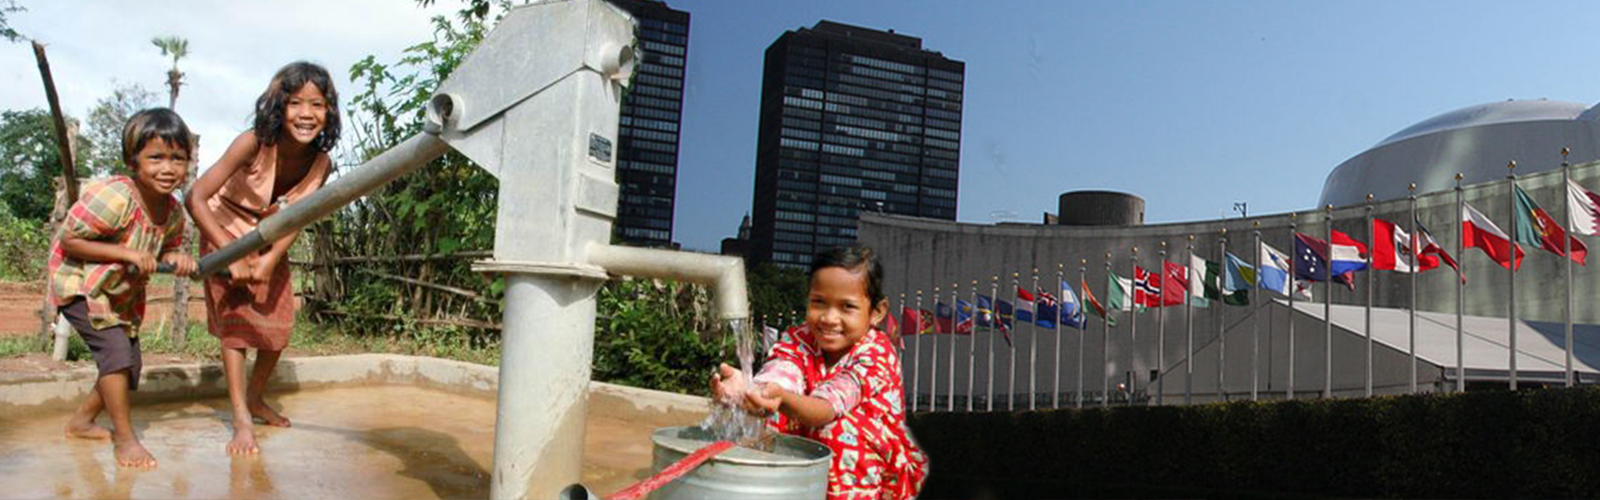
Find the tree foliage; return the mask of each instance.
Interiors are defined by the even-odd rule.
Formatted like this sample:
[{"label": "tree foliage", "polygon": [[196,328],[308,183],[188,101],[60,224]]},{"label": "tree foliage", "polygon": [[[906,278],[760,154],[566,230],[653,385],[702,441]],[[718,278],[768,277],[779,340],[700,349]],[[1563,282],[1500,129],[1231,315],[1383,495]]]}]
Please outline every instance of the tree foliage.
[{"label": "tree foliage", "polygon": [[0,281],[31,281],[42,277],[48,246],[42,221],[22,219],[15,216],[4,203],[0,203]]},{"label": "tree foliage", "polygon": [[20,33],[10,26],[8,18],[10,14],[26,10],[12,0],[0,0],[0,39],[4,39],[12,42],[20,41],[24,38]]},{"label": "tree foliage", "polygon": [[158,105],[158,95],[136,83],[115,84],[111,94],[98,100],[88,113],[86,138],[90,147],[80,154],[93,175],[98,176],[129,173],[121,157],[121,137],[124,126],[133,114]]},{"label": "tree foliage", "polygon": [[[10,110],[0,111],[0,202],[9,206],[11,213],[20,218],[41,221],[47,220],[54,204],[53,179],[61,174],[61,161],[54,133],[54,127],[50,112],[38,109],[23,111]],[[89,171],[81,160],[81,153],[77,171],[79,178],[86,177]],[[88,145],[89,141],[80,135],[77,142],[82,145]]]}]

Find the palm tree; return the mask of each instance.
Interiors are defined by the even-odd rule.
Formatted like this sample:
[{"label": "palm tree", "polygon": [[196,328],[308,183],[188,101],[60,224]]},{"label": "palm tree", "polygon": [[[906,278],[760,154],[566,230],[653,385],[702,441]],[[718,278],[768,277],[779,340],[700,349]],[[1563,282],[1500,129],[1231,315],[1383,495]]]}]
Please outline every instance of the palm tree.
[{"label": "palm tree", "polygon": [[178,61],[188,55],[187,40],[176,36],[155,37],[151,41],[153,45],[160,49],[163,56],[170,56],[172,60],[172,67],[168,72],[169,98],[169,108],[175,108],[175,103],[179,93],[183,74],[178,68]]}]

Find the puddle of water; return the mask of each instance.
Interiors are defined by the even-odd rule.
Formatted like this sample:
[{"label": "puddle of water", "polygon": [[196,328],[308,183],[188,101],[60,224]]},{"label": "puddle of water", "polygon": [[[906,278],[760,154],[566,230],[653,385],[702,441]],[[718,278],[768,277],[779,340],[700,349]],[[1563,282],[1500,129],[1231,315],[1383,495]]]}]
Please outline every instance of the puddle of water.
[{"label": "puddle of water", "polygon": [[[488,497],[495,414],[495,401],[413,387],[384,385],[338,388],[288,393],[269,400],[293,421],[294,428],[255,427],[262,454],[252,457],[230,457],[223,449],[231,434],[227,401],[222,399],[134,407],[133,422],[145,446],[156,455],[160,466],[150,471],[117,468],[108,441],[69,440],[61,435],[67,414],[51,414],[0,423],[0,498],[477,498]],[[110,425],[103,415],[101,425]]]}]

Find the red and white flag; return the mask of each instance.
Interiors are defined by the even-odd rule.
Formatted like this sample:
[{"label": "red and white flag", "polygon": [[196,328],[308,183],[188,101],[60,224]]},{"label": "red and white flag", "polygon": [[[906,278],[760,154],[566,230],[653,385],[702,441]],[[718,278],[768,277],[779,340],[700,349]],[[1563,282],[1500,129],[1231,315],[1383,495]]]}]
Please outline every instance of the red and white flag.
[{"label": "red and white flag", "polygon": [[1134,296],[1134,302],[1140,306],[1150,308],[1162,306],[1160,276],[1141,267],[1135,265]]},{"label": "red and white flag", "polygon": [[1600,233],[1600,196],[1582,187],[1575,182],[1568,180],[1568,193],[1571,209],[1569,213],[1569,224],[1573,233],[1592,236]]},{"label": "red and white flag", "polygon": [[1514,245],[1508,235],[1486,217],[1468,203],[1462,202],[1462,240],[1463,247],[1476,247],[1481,249],[1493,260],[1503,267],[1511,268],[1520,266],[1524,253],[1520,246]]}]

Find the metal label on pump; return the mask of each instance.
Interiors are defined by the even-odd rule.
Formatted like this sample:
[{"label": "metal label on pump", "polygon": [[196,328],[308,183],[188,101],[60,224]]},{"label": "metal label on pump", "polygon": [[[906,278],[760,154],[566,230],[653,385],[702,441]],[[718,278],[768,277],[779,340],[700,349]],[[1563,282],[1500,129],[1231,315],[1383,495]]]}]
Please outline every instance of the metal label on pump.
[{"label": "metal label on pump", "polygon": [[600,162],[609,164],[612,160],[612,153],[613,149],[612,142],[608,139],[597,134],[591,133],[589,143],[589,155],[594,159]]}]

